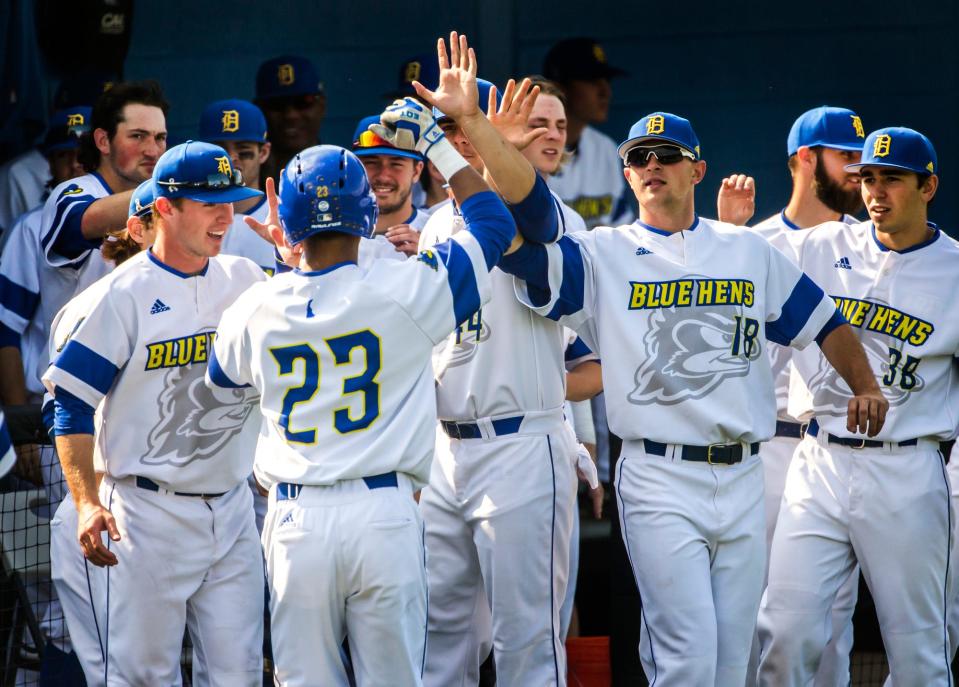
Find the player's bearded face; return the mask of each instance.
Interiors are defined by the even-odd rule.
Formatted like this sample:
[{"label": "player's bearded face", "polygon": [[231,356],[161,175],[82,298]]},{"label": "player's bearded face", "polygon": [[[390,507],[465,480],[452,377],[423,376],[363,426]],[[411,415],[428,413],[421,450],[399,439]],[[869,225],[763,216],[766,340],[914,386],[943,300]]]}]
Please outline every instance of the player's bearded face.
[{"label": "player's bearded face", "polygon": [[164,112],[156,107],[133,103],[124,107],[122,121],[118,124],[116,133],[109,142],[108,162],[117,176],[132,185],[137,185],[149,178],[158,159],[166,151],[167,136]]},{"label": "player's bearded face", "polygon": [[406,205],[411,194],[412,186],[419,178],[423,164],[407,157],[379,155],[361,157],[377,202],[380,214],[385,215],[399,211]]},{"label": "player's bearded face", "polygon": [[863,208],[858,175],[849,173],[844,170],[844,165],[858,162],[861,156],[859,152],[847,151],[825,148],[821,148],[818,152],[814,178],[814,187],[817,198],[834,212],[853,215],[859,213]]}]

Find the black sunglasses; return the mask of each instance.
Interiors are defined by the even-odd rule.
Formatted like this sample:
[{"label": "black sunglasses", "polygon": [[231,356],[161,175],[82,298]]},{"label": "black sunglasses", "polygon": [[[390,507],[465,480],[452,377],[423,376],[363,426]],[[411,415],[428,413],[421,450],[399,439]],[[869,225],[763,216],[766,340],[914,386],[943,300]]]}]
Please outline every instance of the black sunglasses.
[{"label": "black sunglasses", "polygon": [[649,146],[635,147],[627,152],[624,162],[625,166],[633,166],[642,168],[648,165],[650,157],[655,157],[661,165],[673,165],[685,158],[695,161],[695,155],[691,152],[677,146],[667,145],[659,145],[657,146]]},{"label": "black sunglasses", "polygon": [[242,173],[238,170],[234,170],[231,175],[224,174],[220,173],[208,175],[206,181],[179,182],[174,180],[162,181],[158,181],[155,183],[169,187],[197,188],[215,190],[239,186],[242,186]]}]

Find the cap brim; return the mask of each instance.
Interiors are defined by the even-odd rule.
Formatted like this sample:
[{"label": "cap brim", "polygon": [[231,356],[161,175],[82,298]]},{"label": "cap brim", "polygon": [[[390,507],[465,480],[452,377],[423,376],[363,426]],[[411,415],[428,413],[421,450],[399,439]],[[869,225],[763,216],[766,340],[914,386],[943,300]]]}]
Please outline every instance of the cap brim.
[{"label": "cap brim", "polygon": [[655,136],[651,135],[632,138],[625,141],[619,145],[617,151],[621,159],[624,159],[629,150],[647,141],[662,141],[676,145],[683,149],[695,154],[697,161],[700,157],[695,150],[690,149],[686,143],[670,137],[662,136]]},{"label": "cap brim", "polygon": [[185,198],[199,202],[210,203],[230,203],[263,196],[263,192],[255,189],[239,186],[224,189],[214,190],[187,189],[182,193],[178,193],[175,197]]},{"label": "cap brim", "polygon": [[250,133],[242,132],[224,134],[217,131],[215,134],[205,135],[201,134],[199,137],[200,140],[215,143],[222,141],[233,141],[257,143],[263,144],[267,142],[267,138],[262,133],[258,136]]},{"label": "cap brim", "polygon": [[932,174],[936,172],[930,172],[925,168],[915,168],[902,165],[873,162],[861,162],[843,166],[846,171],[858,171],[865,167],[876,167],[897,169],[925,175]]},{"label": "cap brim", "polygon": [[862,151],[863,147],[863,143],[829,143],[818,141],[807,143],[803,143],[794,150],[790,151],[787,148],[787,156],[791,156],[798,152],[798,147],[820,147],[853,152],[858,151]]},{"label": "cap brim", "polygon": [[379,146],[380,147],[355,148],[351,151],[358,157],[381,155],[410,158],[418,161],[422,161],[422,156],[414,151],[409,151],[391,147]]}]

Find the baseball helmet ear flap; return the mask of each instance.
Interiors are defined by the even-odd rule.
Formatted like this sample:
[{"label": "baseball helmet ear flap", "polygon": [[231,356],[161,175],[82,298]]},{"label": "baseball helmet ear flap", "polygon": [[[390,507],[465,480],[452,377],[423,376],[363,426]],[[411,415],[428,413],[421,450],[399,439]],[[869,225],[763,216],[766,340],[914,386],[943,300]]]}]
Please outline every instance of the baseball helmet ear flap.
[{"label": "baseball helmet ear flap", "polygon": [[281,176],[279,191],[279,211],[280,221],[287,239],[292,244],[298,244],[311,235],[323,232],[337,232],[369,238],[374,234],[378,212],[375,199],[363,165],[353,153],[337,146],[320,145],[303,150],[290,161]]}]

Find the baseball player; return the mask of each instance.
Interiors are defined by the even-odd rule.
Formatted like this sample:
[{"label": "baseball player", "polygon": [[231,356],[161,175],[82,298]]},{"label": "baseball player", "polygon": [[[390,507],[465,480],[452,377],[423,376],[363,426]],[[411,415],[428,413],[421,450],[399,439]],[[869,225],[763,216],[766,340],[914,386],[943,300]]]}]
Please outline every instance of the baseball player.
[{"label": "baseball player", "polygon": [[[793,260],[798,260],[789,236],[828,221],[840,221],[850,225],[858,221],[850,215],[862,209],[858,175],[845,170],[844,165],[859,162],[865,135],[861,119],[853,111],[843,108],[822,106],[807,111],[794,121],[787,139],[788,166],[793,180],[793,190],[788,204],[782,211],[755,225],[754,230]],[[765,445],[761,455],[764,475],[767,555],[772,542],[790,461],[805,431],[805,426],[787,412],[792,349],[770,342],[767,347],[776,387],[777,414],[776,435]],[[859,573],[856,567],[840,589],[832,612],[833,632],[819,668],[815,684],[825,687],[849,683],[849,659],[853,638],[852,618],[858,596]],[[758,666],[758,637],[753,647],[752,666]],[[751,673],[749,679],[753,685],[756,675]]]},{"label": "baseball player", "polygon": [[[223,147],[230,154],[233,166],[241,172],[242,181],[248,188],[261,189],[261,169],[270,155],[271,145],[267,140],[267,123],[262,111],[254,104],[244,100],[230,99],[217,101],[206,106],[201,115],[199,129],[199,138]],[[275,267],[274,246],[271,242],[257,233],[245,220],[248,216],[261,223],[265,221],[268,211],[265,196],[259,196],[235,203],[233,225],[224,238],[222,254],[246,257],[256,263],[268,274],[273,275]]]},{"label": "baseball player", "polygon": [[[76,544],[77,512],[73,499],[67,498],[59,504],[50,523],[50,541],[51,573],[67,624],[71,630],[70,638],[89,687],[104,684],[104,644],[107,621],[105,615],[106,573],[102,568],[89,564]],[[127,225],[124,230],[108,234],[101,247],[105,259],[119,265],[151,245],[155,237],[152,219],[152,206],[154,198],[154,186],[151,178],[138,186],[131,200]],[[110,282],[100,280],[73,298],[57,315],[50,326],[49,357],[54,359],[93,305],[103,298]],[[102,459],[96,466],[97,478],[102,477]]]},{"label": "baseball player", "polygon": [[326,112],[327,101],[324,86],[313,63],[305,57],[288,55],[270,59],[260,64],[255,79],[255,103],[266,116],[271,144],[271,153],[262,170],[263,177],[278,178],[290,159],[300,151],[319,142],[321,128]]},{"label": "baseball player", "polygon": [[618,225],[629,221],[635,216],[630,191],[622,179],[620,161],[614,141],[593,126],[606,121],[611,97],[610,79],[625,75],[625,71],[609,64],[602,46],[591,38],[571,38],[559,42],[550,49],[544,60],[543,71],[545,77],[559,84],[566,92],[568,121],[567,144],[570,155],[568,162],[549,180],[550,187],[584,219],[589,228],[601,225]]},{"label": "baseball player", "polygon": [[420,233],[429,217],[429,213],[414,206],[412,192],[424,169],[423,159],[417,152],[398,149],[369,129],[370,125],[379,124],[379,115],[362,118],[354,131],[352,150],[363,164],[377,201],[378,213],[374,240],[360,243],[359,265],[363,266],[378,258],[401,259],[416,253]]},{"label": "baseball player", "polygon": [[[578,455],[577,442],[564,421],[566,339],[562,326],[533,315],[515,299],[511,277],[496,269],[491,276],[493,298],[439,348],[434,359],[439,428],[430,484],[419,501],[426,527],[430,589],[428,648],[424,684],[442,686],[476,684],[476,672],[489,650],[489,622],[499,685],[565,685],[566,661],[561,635],[560,609],[566,593]],[[544,133],[544,128],[529,130],[527,124],[538,91],[527,80],[517,88],[511,81],[498,108],[493,84],[476,81],[476,60],[464,37],[452,33],[449,59],[442,39],[438,46],[442,95],[417,85],[419,96],[432,103],[441,128],[476,169],[487,171],[517,222],[544,240],[554,240],[575,220],[519,151]],[[421,248],[457,235],[462,222],[452,204],[434,212],[421,235]],[[488,105],[489,120],[480,105]]]},{"label": "baseball player", "polygon": [[953,512],[940,442],[955,437],[956,430],[959,333],[953,323],[959,321],[951,298],[942,296],[942,285],[953,277],[959,245],[927,221],[927,207],[938,189],[936,153],[928,139],[912,129],[893,127],[872,132],[865,140],[860,161],[845,168],[860,175],[862,195],[870,220],[859,224],[829,222],[795,237],[799,264],[831,294],[862,342],[874,375],[891,408],[881,432],[869,441],[854,436],[841,419],[850,396],[849,390],[815,351],[794,353],[789,414],[810,424],[792,459],[770,556],[769,581],[758,622],[761,644],[760,685],[809,685],[832,627],[828,615],[838,590],[858,561],[874,600],[894,685],[950,685],[951,679],[947,619],[954,592]]},{"label": "baseball player", "polygon": [[[178,680],[180,651],[185,625],[201,649],[211,685],[258,685],[262,679],[263,573],[247,480],[251,470],[257,423],[245,422],[256,402],[247,391],[210,392],[202,382],[221,312],[243,291],[266,276],[248,259],[217,255],[232,221],[232,204],[261,193],[242,186],[225,150],[209,143],[187,142],[164,153],[154,169],[156,240],[151,249],[132,258],[94,286],[105,293],[91,305],[42,379],[55,398],[57,447],[77,510],[79,543],[85,557],[94,566],[111,566],[106,575],[103,681],[127,684],[175,684]],[[100,403],[104,425],[94,434],[93,412]],[[95,465],[105,473],[98,490],[94,476]]]},{"label": "baseball player", "polygon": [[768,242],[742,229],[695,216],[693,191],[706,174],[698,140],[688,120],[660,111],[639,119],[619,148],[626,167],[624,175],[640,204],[640,220],[634,224],[566,236],[548,247],[528,242],[499,265],[519,277],[516,294],[535,311],[571,326],[601,358],[610,429],[624,439],[615,482],[623,533],[644,608],[640,654],[647,677],[658,685],[743,685],[758,610],[764,566],[763,479],[758,454],[775,429],[773,382],[769,361],[762,348],[767,339],[800,348],[816,341],[857,394],[849,403],[849,428],[875,434],[881,427],[886,404],[856,338],[829,297]]},{"label": "baseball player", "polygon": [[[516,227],[500,201],[447,141],[426,108],[409,97],[389,107],[376,131],[393,146],[425,155],[442,171],[463,211],[468,230],[409,261],[378,260],[365,270],[357,266],[359,238],[373,235],[377,204],[361,162],[350,152],[330,145],[308,148],[287,165],[280,187],[280,216],[287,243],[304,244],[302,270],[284,274],[242,296],[222,317],[207,383],[230,389],[251,385],[259,392],[265,427],[255,470],[261,483],[270,485],[270,506],[263,538],[267,561],[277,682],[283,685],[347,685],[339,648],[345,636],[349,639],[357,685],[421,685],[424,661],[427,597],[422,523],[411,495],[427,481],[433,451],[420,440],[432,431],[436,409],[430,357],[433,347],[486,303],[491,293],[488,273],[512,239]],[[284,241],[277,226],[272,227],[277,243]]]}]

